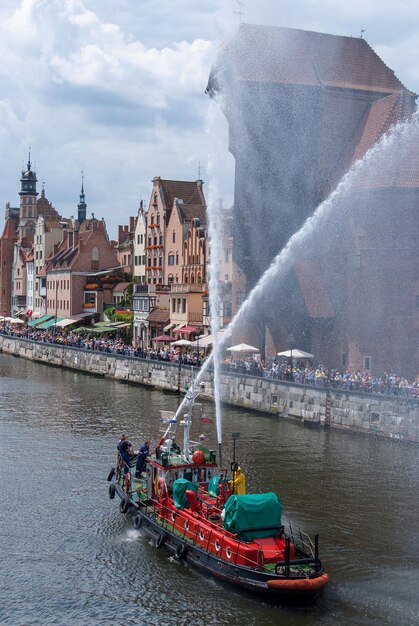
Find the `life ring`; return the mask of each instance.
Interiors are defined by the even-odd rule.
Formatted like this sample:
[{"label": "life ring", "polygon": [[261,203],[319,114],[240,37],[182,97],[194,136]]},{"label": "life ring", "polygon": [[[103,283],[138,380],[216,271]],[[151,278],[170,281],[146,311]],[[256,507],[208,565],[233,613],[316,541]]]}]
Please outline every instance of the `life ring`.
[{"label": "life ring", "polygon": [[115,495],[115,484],[113,483],[112,482],[109,486],[109,497],[110,499],[114,499]]},{"label": "life ring", "polygon": [[167,496],[168,495],[167,486],[165,480],[161,477],[158,481],[158,496],[159,500],[164,500]]},{"label": "life ring", "polygon": [[157,538],[156,540],[155,547],[158,549],[163,545],[165,537],[165,533],[163,532],[161,532]]},{"label": "life ring", "polygon": [[187,550],[187,546],[183,543],[180,543],[177,547],[175,553],[175,557],[177,560],[181,560],[186,554]]},{"label": "life ring", "polygon": [[112,479],[115,473],[115,468],[112,468],[109,473],[107,479],[107,480],[109,483]]},{"label": "life ring", "polygon": [[123,514],[127,513],[130,506],[130,501],[128,497],[126,497],[122,499],[120,505],[120,510]]},{"label": "life ring", "polygon": [[137,514],[134,519],[133,522],[133,524],[134,528],[138,530],[142,525],[143,523],[143,515],[139,514]]}]

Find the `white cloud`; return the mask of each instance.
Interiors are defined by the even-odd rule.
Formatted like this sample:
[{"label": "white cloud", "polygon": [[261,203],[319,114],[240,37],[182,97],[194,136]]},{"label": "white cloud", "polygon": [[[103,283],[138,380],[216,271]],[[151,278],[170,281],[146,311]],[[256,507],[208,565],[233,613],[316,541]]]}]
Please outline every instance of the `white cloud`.
[{"label": "white cloud", "polygon": [[[117,225],[135,213],[140,196],[148,198],[152,176],[195,180],[200,160],[204,181],[207,175],[206,163],[211,133],[220,132],[220,124],[207,135],[205,121],[209,100],[204,91],[218,40],[226,38],[239,21],[237,1],[231,0],[99,0],[3,0],[0,5],[0,137],[3,149],[0,153],[0,202],[18,204],[20,168],[30,142],[39,180],[45,179],[47,196],[63,214],[74,213],[78,199],[81,169],[85,170],[87,202],[96,215],[105,217],[113,235]],[[244,21],[358,36],[362,27],[368,41],[408,88],[419,92],[419,4],[412,0],[382,2],[358,0],[302,0],[298,3],[287,0],[245,0]],[[224,128],[223,150],[217,142],[217,168],[223,180],[220,190],[230,204],[233,181],[232,159],[227,150],[227,135]]]}]

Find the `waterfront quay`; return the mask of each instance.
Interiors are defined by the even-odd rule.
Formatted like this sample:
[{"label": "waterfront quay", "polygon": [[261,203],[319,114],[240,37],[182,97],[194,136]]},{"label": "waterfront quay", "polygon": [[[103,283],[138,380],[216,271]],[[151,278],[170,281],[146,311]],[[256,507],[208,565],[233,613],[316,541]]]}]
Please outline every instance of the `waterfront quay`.
[{"label": "waterfront quay", "polygon": [[[234,372],[222,372],[220,376],[221,398],[224,403],[257,412],[275,415],[280,419],[289,418],[297,419],[308,425],[324,426],[419,443],[419,399],[407,397],[317,387]],[[0,334],[0,350],[12,355],[49,365],[67,368],[128,383],[184,394],[196,376],[197,368],[187,365],[95,351],[29,340]],[[213,373],[209,370],[204,377],[199,394],[209,400],[213,400]]]}]

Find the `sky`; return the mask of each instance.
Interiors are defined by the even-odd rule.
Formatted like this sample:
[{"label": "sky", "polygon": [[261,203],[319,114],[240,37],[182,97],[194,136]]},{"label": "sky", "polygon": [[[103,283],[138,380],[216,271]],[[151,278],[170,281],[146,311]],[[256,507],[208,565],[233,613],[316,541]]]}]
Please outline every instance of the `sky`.
[{"label": "sky", "polygon": [[419,0],[264,0],[64,0],[0,0],[0,204],[18,206],[21,170],[27,160],[30,145],[32,164],[36,168],[39,192],[44,180],[46,195],[62,216],[76,215],[83,172],[88,213],[105,219],[110,237],[116,238],[118,224],[128,223],[130,215],[137,215],[140,198],[148,205],[154,177],[181,180],[203,179],[208,192],[214,172],[218,179],[215,188],[227,207],[233,203],[234,162],[228,151],[228,133],[223,115],[204,93],[210,70],[220,43],[228,39],[240,22],[281,26],[356,37],[362,35],[402,82],[414,92],[419,93]]}]

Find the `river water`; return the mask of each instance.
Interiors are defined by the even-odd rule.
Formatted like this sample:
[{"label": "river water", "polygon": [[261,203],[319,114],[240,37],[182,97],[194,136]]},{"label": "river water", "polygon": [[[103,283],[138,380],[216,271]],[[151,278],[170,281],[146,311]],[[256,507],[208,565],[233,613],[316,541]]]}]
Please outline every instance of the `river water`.
[{"label": "river water", "polygon": [[[2,480],[0,518],[0,624],[21,625],[77,624],[84,625],[236,625],[381,624],[408,625],[419,624],[419,448],[414,445],[342,432],[305,429],[300,423],[233,409],[224,409],[224,461],[232,459],[231,432],[240,431],[235,454],[247,478],[248,491],[273,490],[280,494],[288,520],[312,534],[319,531],[321,556],[332,581],[315,606],[302,609],[275,606],[209,579],[157,549],[119,512],[117,500],[108,500],[106,477],[114,461],[118,436],[125,430],[137,445],[150,435],[152,444],[159,438],[159,409],[176,410],[179,400],[176,396],[42,365],[0,354],[0,464]],[[213,426],[198,422],[194,435],[204,432],[215,447]],[[212,405],[203,405],[202,412],[212,413]]]}]

